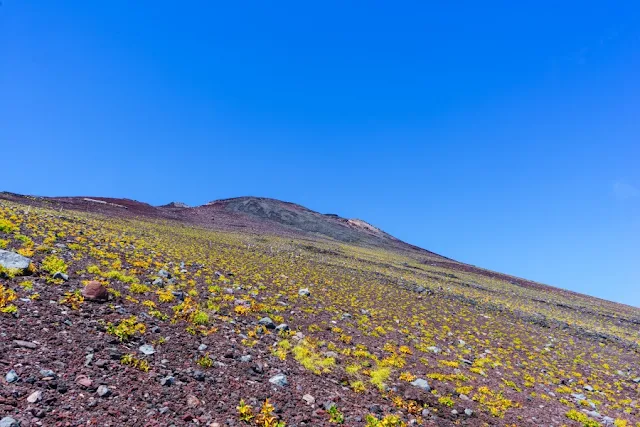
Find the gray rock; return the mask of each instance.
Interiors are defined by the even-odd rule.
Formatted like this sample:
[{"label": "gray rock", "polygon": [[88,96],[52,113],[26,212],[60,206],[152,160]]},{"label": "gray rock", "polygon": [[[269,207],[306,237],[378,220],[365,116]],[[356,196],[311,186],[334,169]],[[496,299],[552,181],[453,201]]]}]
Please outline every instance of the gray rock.
[{"label": "gray rock", "polygon": [[284,387],[288,384],[287,379],[287,377],[283,374],[277,374],[269,379],[270,383],[280,387]]},{"label": "gray rock", "polygon": [[0,250],[0,266],[6,269],[17,270],[24,270],[28,268],[31,262],[31,259],[14,252],[4,250]]},{"label": "gray rock", "polygon": [[638,378],[634,378],[632,381],[635,383],[640,383],[640,377],[636,377]]},{"label": "gray rock", "polygon": [[582,394],[575,393],[570,395],[576,399],[576,400],[581,401],[586,400],[586,396],[583,394]]},{"label": "gray rock", "polygon": [[0,427],[20,427],[21,423],[13,418],[11,417],[5,417],[0,420]]},{"label": "gray rock", "polygon": [[422,410],[421,415],[424,417],[428,417],[430,415],[430,411],[426,408]]},{"label": "gray rock", "polygon": [[161,385],[166,386],[170,386],[174,384],[175,382],[175,378],[172,376],[169,376],[165,377],[160,380]]},{"label": "gray rock", "polygon": [[97,390],[97,394],[101,397],[107,397],[111,395],[111,390],[105,385],[100,385]]},{"label": "gray rock", "polygon": [[66,274],[62,272],[57,272],[53,274],[52,278],[55,279],[61,279],[65,281],[67,281],[69,280],[69,276]]},{"label": "gray rock", "polygon": [[200,344],[200,346],[198,348],[199,351],[203,351],[207,350],[208,346],[205,344]]},{"label": "gray rock", "polygon": [[195,379],[200,382],[204,381],[205,380],[205,376],[204,372],[197,370],[193,373],[194,380]]},{"label": "gray rock", "polygon": [[587,386],[584,386],[584,390],[589,392],[593,392],[594,390],[595,389],[591,386],[589,385],[585,385]]},{"label": "gray rock", "polygon": [[141,346],[140,345],[139,350],[140,352],[146,355],[151,355],[155,353],[155,349],[154,349],[153,345],[147,344],[145,344]]},{"label": "gray rock", "polygon": [[85,362],[84,366],[87,367],[91,365],[93,361],[94,355],[93,353],[90,353],[85,356]]},{"label": "gray rock", "polygon": [[369,412],[373,413],[374,414],[382,414],[383,412],[383,410],[381,406],[377,404],[374,404],[369,406]]},{"label": "gray rock", "polygon": [[428,349],[426,350],[432,351],[430,352],[436,353],[436,354],[441,352],[441,349],[439,347],[435,346],[431,346],[426,348]]},{"label": "gray rock", "polygon": [[272,319],[268,317],[262,317],[258,322],[258,324],[264,326],[268,329],[274,329],[277,327],[276,326]]},{"label": "gray rock", "polygon": [[472,409],[466,408],[464,411],[465,415],[470,416],[472,416],[474,412],[473,411]]},{"label": "gray rock", "polygon": [[299,290],[298,293],[301,296],[310,296],[310,292],[308,288],[303,288]]},{"label": "gray rock", "polygon": [[315,403],[315,399],[312,395],[308,394],[305,394],[302,398],[306,403],[307,405],[311,405]]},{"label": "gray rock", "polygon": [[41,369],[40,371],[40,375],[44,378],[56,378],[56,376],[55,372],[49,369]]},{"label": "gray rock", "polygon": [[106,349],[107,353],[108,353],[111,360],[119,360],[122,358],[123,354],[123,352],[116,348],[112,347]]},{"label": "gray rock", "polygon": [[275,328],[277,332],[285,332],[290,330],[289,326],[287,324],[283,323],[282,323]]},{"label": "gray rock", "polygon": [[8,383],[12,383],[17,381],[19,377],[18,376],[16,372],[12,369],[6,374],[5,379],[7,382]]},{"label": "gray rock", "polygon": [[185,292],[181,291],[175,291],[171,293],[179,300],[182,301],[184,301],[186,295]]},{"label": "gray rock", "polygon": [[415,380],[410,384],[421,389],[428,392],[432,389],[431,388],[429,384],[425,379],[419,378]]},{"label": "gray rock", "polygon": [[163,284],[163,279],[158,277],[159,278],[154,279],[152,283],[152,285],[157,286],[162,286]]},{"label": "gray rock", "polygon": [[159,276],[163,278],[171,278],[171,274],[167,271],[163,269],[161,269],[160,271],[159,269],[158,276]]},{"label": "gray rock", "polygon": [[250,362],[252,360],[252,356],[250,355],[244,355],[240,357],[241,362]]},{"label": "gray rock", "polygon": [[65,394],[68,390],[68,388],[67,383],[59,381],[61,382],[57,382],[56,390],[61,394]]}]

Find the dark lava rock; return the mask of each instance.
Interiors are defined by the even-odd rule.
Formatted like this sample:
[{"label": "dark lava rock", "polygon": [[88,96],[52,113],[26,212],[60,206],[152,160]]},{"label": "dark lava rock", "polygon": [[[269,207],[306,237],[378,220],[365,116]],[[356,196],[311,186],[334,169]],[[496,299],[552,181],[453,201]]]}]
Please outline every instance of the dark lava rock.
[{"label": "dark lava rock", "polygon": [[69,280],[69,276],[66,274],[62,272],[55,272],[52,277],[54,279],[61,279],[65,281],[67,281]]}]

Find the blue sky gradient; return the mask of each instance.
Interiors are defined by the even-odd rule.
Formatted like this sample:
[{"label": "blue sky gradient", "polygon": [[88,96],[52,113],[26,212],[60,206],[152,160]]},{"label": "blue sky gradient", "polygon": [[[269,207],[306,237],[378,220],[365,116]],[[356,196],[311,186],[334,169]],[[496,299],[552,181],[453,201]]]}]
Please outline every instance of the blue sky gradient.
[{"label": "blue sky gradient", "polygon": [[513,2],[320,2],[124,2],[33,2],[5,0],[0,8],[0,190],[39,195],[82,195],[127,197],[159,205],[176,199],[194,205],[221,198],[253,194],[293,201],[316,210],[365,219],[399,238],[461,261],[640,307],[640,2],[539,2],[529,6]]}]

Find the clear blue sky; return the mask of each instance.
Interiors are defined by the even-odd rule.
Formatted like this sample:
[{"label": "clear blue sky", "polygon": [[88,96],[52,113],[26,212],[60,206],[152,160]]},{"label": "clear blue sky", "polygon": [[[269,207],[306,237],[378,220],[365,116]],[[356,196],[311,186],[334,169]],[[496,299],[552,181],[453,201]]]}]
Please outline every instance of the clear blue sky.
[{"label": "clear blue sky", "polygon": [[409,242],[465,262],[640,307],[640,2],[581,1],[495,2],[367,2],[43,1],[1,0],[0,19],[0,190],[40,195],[86,195],[128,197],[156,204],[177,200],[196,205],[213,199],[245,195],[259,195],[294,201],[320,211],[360,217]]}]

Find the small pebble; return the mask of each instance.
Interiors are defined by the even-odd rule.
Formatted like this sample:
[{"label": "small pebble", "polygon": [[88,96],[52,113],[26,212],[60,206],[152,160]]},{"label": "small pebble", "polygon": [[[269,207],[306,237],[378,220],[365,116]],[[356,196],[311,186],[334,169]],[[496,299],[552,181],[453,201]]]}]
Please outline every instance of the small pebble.
[{"label": "small pebble", "polygon": [[28,396],[27,401],[30,403],[34,403],[39,402],[42,398],[42,391],[35,391],[30,395]]},{"label": "small pebble", "polygon": [[100,385],[97,390],[97,394],[101,397],[106,397],[110,396],[112,392],[111,391],[106,385]]},{"label": "small pebble", "polygon": [[139,351],[146,355],[151,355],[155,353],[155,349],[154,349],[153,345],[147,344],[145,344],[139,347]]},{"label": "small pebble", "polygon": [[170,386],[174,384],[175,380],[176,379],[172,376],[168,376],[163,378],[160,380],[161,385],[166,386]]},{"label": "small pebble", "polygon": [[41,377],[46,378],[55,378],[56,376],[56,375],[52,370],[46,369],[41,369],[40,372]]}]

